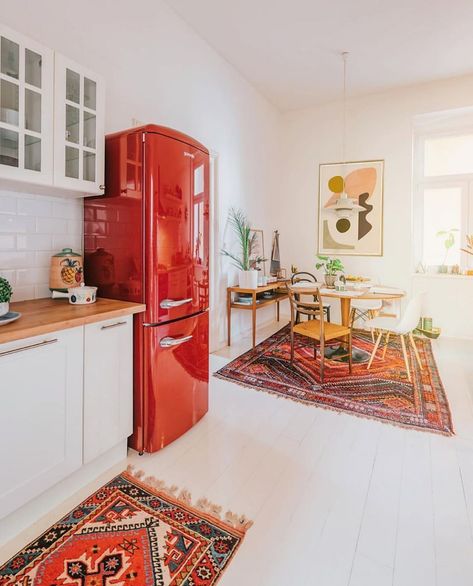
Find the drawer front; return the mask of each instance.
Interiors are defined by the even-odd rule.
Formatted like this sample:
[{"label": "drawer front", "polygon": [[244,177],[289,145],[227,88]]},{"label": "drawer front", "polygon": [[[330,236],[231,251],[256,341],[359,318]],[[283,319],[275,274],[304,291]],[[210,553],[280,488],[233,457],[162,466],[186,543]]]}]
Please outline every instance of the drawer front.
[{"label": "drawer front", "polygon": [[3,472],[0,490],[0,518],[5,516],[70,474],[82,465],[82,453],[83,327],[71,329],[0,345],[0,371],[2,407],[0,411],[0,468]]}]

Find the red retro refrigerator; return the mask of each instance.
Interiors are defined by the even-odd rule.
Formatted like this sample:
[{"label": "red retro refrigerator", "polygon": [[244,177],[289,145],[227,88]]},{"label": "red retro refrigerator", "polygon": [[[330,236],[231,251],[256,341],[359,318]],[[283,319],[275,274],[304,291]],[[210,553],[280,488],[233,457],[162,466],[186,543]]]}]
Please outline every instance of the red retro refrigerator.
[{"label": "red retro refrigerator", "polygon": [[204,416],[208,409],[209,257],[209,153],[205,147],[191,138],[174,130],[153,124],[109,135],[106,139],[106,188],[104,196],[85,199],[84,207],[85,277],[87,284],[99,286],[98,294],[103,297],[146,303],[146,312],[134,318],[134,431],[129,445],[140,452],[155,452],[182,435]]}]

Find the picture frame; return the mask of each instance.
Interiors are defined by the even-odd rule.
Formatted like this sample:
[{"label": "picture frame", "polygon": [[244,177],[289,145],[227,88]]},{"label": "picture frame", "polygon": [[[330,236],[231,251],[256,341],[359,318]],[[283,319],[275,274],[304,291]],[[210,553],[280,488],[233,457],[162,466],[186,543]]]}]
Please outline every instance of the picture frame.
[{"label": "picture frame", "polygon": [[[318,206],[318,254],[342,256],[383,256],[384,186],[384,160],[380,159],[373,160],[319,164]],[[342,218],[333,208],[341,194],[345,194],[353,203],[365,209],[356,209]]]},{"label": "picture frame", "polygon": [[[261,258],[266,258],[265,254],[264,239],[264,231],[261,229],[250,229],[250,235],[256,234],[256,246],[254,252],[253,250],[252,258],[263,257]],[[263,274],[266,275],[266,261],[261,263]]]}]

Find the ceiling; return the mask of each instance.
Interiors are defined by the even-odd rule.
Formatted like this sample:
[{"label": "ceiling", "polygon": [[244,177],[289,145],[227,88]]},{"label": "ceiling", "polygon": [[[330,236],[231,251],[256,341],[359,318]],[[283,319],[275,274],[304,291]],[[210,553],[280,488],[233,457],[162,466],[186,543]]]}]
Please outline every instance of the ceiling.
[{"label": "ceiling", "polygon": [[262,93],[281,110],[297,109],[340,98],[342,83],[342,51],[349,51],[348,78],[349,94],[359,95],[395,87],[465,74],[473,72],[473,0],[467,0],[267,0],[165,0],[179,15]]}]

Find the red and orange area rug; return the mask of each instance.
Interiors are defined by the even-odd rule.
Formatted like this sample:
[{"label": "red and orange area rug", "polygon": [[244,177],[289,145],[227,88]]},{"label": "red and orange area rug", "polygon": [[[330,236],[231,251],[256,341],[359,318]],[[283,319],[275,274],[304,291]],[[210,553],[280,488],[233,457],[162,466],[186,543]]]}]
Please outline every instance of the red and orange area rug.
[{"label": "red and orange area rug", "polygon": [[199,509],[184,503],[190,497],[185,491],[176,499],[158,488],[154,488],[127,473],[123,473],[104,486],[32,542],[0,568],[0,585],[35,586],[118,586],[126,585],[147,586],[208,586],[216,583],[240,545],[245,531],[252,524],[244,518],[228,513],[226,521],[218,520],[219,509],[204,499],[198,502]]},{"label": "red and orange area rug", "polygon": [[[353,347],[359,361],[353,364],[353,374],[349,375],[346,363],[337,359],[325,359],[324,384],[320,383],[318,358],[314,360],[312,342],[307,338],[296,334],[294,367],[290,362],[290,326],[286,326],[253,349],[235,359],[217,372],[215,376],[255,389],[264,391],[307,404],[344,412],[416,429],[452,435],[453,429],[449,406],[433,355],[430,340],[417,338],[416,342],[424,370],[418,367],[409,344],[412,382],[409,382],[399,341],[390,341],[384,358],[380,349],[369,371],[366,366],[374,346],[370,334],[360,331],[353,333]],[[333,348],[337,348],[340,342],[335,342]]]}]

